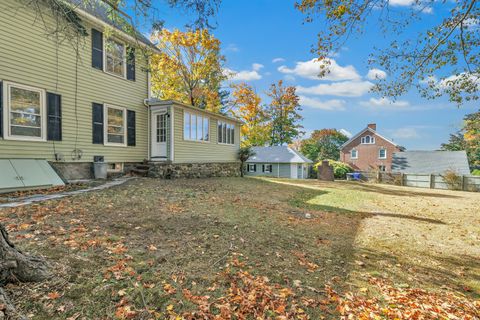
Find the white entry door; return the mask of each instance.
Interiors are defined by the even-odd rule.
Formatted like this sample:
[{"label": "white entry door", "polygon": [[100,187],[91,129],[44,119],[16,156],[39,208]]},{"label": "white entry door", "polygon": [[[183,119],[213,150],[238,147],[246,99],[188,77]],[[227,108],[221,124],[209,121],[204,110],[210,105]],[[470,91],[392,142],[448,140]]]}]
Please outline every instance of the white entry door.
[{"label": "white entry door", "polygon": [[298,179],[298,169],[297,164],[291,164],[291,178],[294,179]]},{"label": "white entry door", "polygon": [[152,132],[151,142],[152,146],[151,151],[151,156],[152,160],[167,160],[167,141],[168,119],[168,115],[166,110],[152,112],[152,126],[151,124]]}]

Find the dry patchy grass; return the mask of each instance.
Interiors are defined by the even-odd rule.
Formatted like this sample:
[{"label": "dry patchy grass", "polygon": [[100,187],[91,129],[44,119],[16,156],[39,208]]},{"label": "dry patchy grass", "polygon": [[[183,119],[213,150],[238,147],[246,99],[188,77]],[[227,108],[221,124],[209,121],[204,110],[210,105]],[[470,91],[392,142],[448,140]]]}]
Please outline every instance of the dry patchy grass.
[{"label": "dry patchy grass", "polygon": [[[447,291],[478,298],[480,293],[479,271],[479,194],[447,191],[435,191],[353,183],[323,183],[315,181],[233,179],[184,180],[173,181],[141,179],[111,189],[14,209],[0,211],[0,219],[8,228],[14,241],[25,251],[44,255],[51,261],[57,277],[49,282],[8,287],[19,308],[34,319],[49,319],[172,318],[197,312],[193,318],[200,318],[204,308],[225,318],[226,306],[248,314],[274,318],[281,315],[291,318],[338,318],[336,292],[357,291],[363,294],[381,294],[372,277],[389,279],[396,288],[419,287],[435,291]],[[256,304],[248,303],[250,297],[265,304],[259,310]],[[308,212],[312,219],[304,219]]]}]

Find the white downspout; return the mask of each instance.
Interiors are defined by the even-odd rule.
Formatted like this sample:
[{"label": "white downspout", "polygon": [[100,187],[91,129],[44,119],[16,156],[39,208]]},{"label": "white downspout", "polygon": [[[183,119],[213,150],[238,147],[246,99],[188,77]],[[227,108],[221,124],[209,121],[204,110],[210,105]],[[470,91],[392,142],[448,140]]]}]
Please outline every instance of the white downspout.
[{"label": "white downspout", "polygon": [[280,178],[280,164],[281,163],[277,162],[277,178]]}]

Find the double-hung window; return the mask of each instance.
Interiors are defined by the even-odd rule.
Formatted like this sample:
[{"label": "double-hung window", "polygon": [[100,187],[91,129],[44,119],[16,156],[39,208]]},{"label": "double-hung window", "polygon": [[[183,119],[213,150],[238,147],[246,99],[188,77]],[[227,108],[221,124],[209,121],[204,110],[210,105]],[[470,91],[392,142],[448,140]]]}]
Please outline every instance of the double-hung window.
[{"label": "double-hung window", "polygon": [[126,77],[126,49],[125,45],[119,42],[112,39],[105,39],[105,71],[112,74],[122,77]]},{"label": "double-hung window", "polygon": [[256,172],[256,164],[248,164],[247,169],[248,172],[252,173]]},{"label": "double-hung window", "polygon": [[352,149],[351,152],[351,159],[358,159],[358,150],[354,149]]},{"label": "double-hung window", "polygon": [[387,157],[387,150],[383,148],[382,148],[380,149],[379,150],[379,156],[378,154],[379,159],[386,159]]},{"label": "double-hung window", "polygon": [[266,173],[272,173],[272,170],[273,168],[271,164],[264,164],[263,167],[263,172]]},{"label": "double-hung window", "polygon": [[105,132],[105,145],[111,145],[126,146],[126,109],[122,107],[118,107],[109,105],[105,105],[105,112],[104,110],[105,118],[105,126],[104,124]]},{"label": "double-hung window", "polygon": [[4,97],[5,101],[4,108],[4,128],[5,132],[4,136],[6,139],[25,140],[31,140],[46,141],[46,94],[44,90],[27,86],[12,83],[4,82]]},{"label": "double-hung window", "polygon": [[218,121],[218,143],[224,144],[228,144],[232,145],[235,144],[235,125],[227,122],[222,121]]},{"label": "double-hung window", "polygon": [[205,116],[185,111],[184,114],[184,140],[207,142],[210,140],[210,131],[209,133],[210,122],[209,118]]}]

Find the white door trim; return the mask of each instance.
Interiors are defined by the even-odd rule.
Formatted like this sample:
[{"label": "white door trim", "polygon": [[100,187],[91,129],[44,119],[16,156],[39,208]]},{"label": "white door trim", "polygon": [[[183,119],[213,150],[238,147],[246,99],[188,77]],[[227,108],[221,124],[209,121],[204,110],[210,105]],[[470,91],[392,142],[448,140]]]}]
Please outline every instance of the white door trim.
[{"label": "white door trim", "polygon": [[166,120],[167,131],[168,129],[168,124],[170,120],[168,114],[166,107],[161,109],[151,110],[151,135],[150,139],[151,143],[151,153],[150,157],[152,161],[164,161],[168,160],[167,155],[168,157],[168,139],[161,143],[157,142],[157,116],[162,115],[166,116],[165,122]]}]

